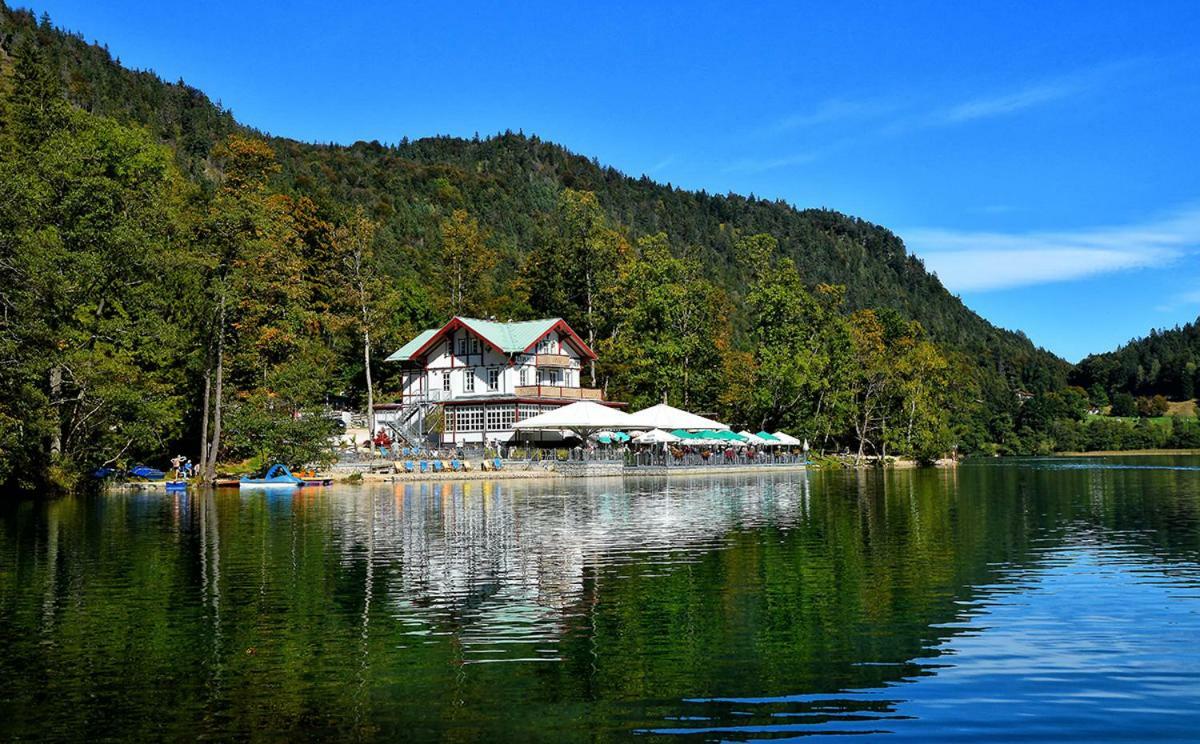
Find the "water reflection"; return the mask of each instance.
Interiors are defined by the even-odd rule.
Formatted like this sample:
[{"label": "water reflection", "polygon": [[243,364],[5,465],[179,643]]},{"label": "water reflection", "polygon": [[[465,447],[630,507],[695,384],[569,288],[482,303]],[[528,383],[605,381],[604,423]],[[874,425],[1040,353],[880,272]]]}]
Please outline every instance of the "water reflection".
[{"label": "water reflection", "polygon": [[966,466],[956,471],[786,474],[669,480],[414,483],[289,494],[132,494],[19,504],[0,516],[0,634],[8,648],[0,660],[0,736],[57,738],[237,736],[270,729],[281,737],[550,740],[617,737],[731,739],[890,732],[890,737],[1011,737],[1018,718],[1026,735],[1068,738],[1152,730],[1170,737],[1197,723],[1197,657],[1200,476],[1196,459],[1135,462],[1037,461]]}]

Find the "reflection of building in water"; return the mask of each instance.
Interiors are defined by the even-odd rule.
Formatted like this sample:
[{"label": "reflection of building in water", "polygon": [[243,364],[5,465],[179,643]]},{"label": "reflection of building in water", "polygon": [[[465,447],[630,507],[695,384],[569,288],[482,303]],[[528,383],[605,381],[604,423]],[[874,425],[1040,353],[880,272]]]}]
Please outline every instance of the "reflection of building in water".
[{"label": "reflection of building in water", "polygon": [[328,500],[337,524],[342,563],[349,565],[371,557],[377,602],[410,631],[416,644],[427,634],[455,632],[462,644],[466,661],[555,659],[553,647],[574,608],[585,600],[585,577],[593,577],[626,563],[644,562],[649,555],[664,572],[694,561],[706,552],[722,547],[729,531],[769,523],[785,529],[807,516],[808,483],[803,473],[792,479],[751,476],[681,480],[591,480],[569,485],[553,482],[495,482],[409,483],[334,493]]}]

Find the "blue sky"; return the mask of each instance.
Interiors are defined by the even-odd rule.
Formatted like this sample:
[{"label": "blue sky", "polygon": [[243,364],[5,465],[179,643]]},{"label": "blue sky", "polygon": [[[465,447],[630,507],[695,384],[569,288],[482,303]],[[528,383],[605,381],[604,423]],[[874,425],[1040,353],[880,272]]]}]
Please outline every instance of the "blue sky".
[{"label": "blue sky", "polygon": [[1116,346],[1151,329],[1196,319],[1200,309],[1200,3],[762,3],[394,3],[197,3],[49,0],[31,5],[64,27],[105,43],[124,64],[197,85],[250,126],[297,139],[336,142],[525,130],[621,169],[684,187],[782,198],[801,207],[825,205],[894,229],[967,304],[999,325],[1023,330],[1035,341],[1071,360]]}]

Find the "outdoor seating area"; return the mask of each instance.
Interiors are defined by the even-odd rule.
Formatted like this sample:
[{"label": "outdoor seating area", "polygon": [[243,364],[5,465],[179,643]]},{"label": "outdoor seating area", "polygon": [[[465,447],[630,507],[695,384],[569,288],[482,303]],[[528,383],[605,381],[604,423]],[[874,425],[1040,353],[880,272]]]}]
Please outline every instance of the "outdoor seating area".
[{"label": "outdoor seating area", "polygon": [[[519,422],[514,426],[521,431],[554,431],[563,436],[573,435],[579,443],[567,451],[566,459],[570,461],[621,462],[628,468],[697,467],[745,467],[763,465],[801,465],[806,462],[807,444],[784,432],[735,432],[723,423],[664,404],[660,404],[631,414],[589,402],[580,402]],[[527,457],[534,458],[536,450],[531,446],[521,449]]]},{"label": "outdoor seating area", "polygon": [[[475,468],[471,461],[465,458],[453,457],[449,459],[420,458],[397,461],[395,468],[397,472],[412,473],[472,472]],[[503,469],[503,464],[500,458],[481,459],[479,469],[483,471],[497,471]]]}]

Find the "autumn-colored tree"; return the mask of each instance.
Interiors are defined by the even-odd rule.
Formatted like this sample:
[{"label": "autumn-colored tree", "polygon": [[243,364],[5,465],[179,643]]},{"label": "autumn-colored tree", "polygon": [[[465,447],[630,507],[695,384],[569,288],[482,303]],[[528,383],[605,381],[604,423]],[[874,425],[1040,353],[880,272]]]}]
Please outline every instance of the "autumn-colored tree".
[{"label": "autumn-colored tree", "polygon": [[496,264],[496,254],[488,247],[484,234],[476,220],[465,209],[456,209],[440,225],[441,246],[440,259],[440,275],[445,288],[446,297],[445,304],[448,315],[467,315],[480,314],[491,296],[492,272]]}]

